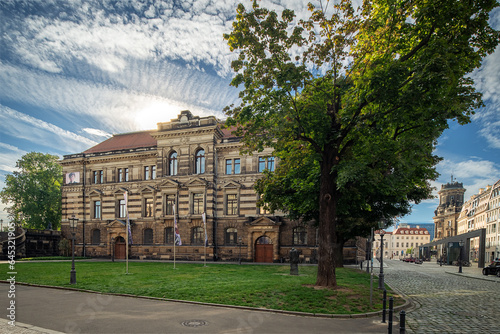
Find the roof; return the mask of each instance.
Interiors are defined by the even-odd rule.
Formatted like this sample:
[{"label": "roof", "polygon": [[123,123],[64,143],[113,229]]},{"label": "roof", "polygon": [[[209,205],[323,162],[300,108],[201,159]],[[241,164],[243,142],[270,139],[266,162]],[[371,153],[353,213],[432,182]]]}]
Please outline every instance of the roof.
[{"label": "roof", "polygon": [[157,145],[157,141],[150,134],[156,131],[145,131],[129,133],[113,135],[114,136],[110,138],[83,152],[84,153],[98,153],[114,151],[120,150],[141,148],[154,147]]},{"label": "roof", "polygon": [[394,234],[400,234],[417,235],[421,235],[426,234],[424,235],[429,235],[429,233],[427,229],[425,228],[399,228],[394,231]]},{"label": "roof", "polygon": [[238,138],[232,132],[236,130],[237,128],[236,126],[232,126],[228,128],[224,127],[221,127],[221,130],[224,136],[224,138]]}]

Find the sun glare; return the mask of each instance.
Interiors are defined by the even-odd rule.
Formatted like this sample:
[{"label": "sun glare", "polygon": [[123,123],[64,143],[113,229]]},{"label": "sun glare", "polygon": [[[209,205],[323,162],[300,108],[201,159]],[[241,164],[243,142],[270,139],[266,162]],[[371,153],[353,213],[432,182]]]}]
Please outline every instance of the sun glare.
[{"label": "sun glare", "polygon": [[164,101],[155,101],[146,106],[139,110],[136,115],[135,120],[137,127],[141,130],[149,130],[157,128],[157,123],[161,122],[165,122],[169,121],[174,118],[179,114],[182,109],[182,107],[174,105]]}]

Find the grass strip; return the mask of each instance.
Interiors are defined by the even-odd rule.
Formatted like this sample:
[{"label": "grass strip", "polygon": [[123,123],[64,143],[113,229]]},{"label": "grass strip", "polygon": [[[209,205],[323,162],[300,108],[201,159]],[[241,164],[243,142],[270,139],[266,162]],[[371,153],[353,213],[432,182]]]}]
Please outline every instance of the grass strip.
[{"label": "grass strip", "polygon": [[[205,267],[201,264],[193,263],[177,263],[174,270],[172,262],[129,262],[129,274],[125,274],[125,262],[106,262],[78,261],[76,265],[77,285],[69,285],[71,264],[67,262],[16,262],[16,281],[34,284],[77,288],[108,293],[117,293],[210,303],[325,314],[355,314],[378,311],[382,309],[382,291],[378,289],[378,279],[374,276],[373,285],[373,308],[369,306],[370,286],[370,275],[363,271],[347,268],[338,268],[336,272],[338,288],[334,289],[315,288],[317,266],[299,266],[299,276],[291,276],[289,266],[263,265],[209,264]],[[8,264],[0,264],[0,280],[7,280]],[[388,296],[394,296],[395,306],[403,304],[404,300],[388,288]]]}]

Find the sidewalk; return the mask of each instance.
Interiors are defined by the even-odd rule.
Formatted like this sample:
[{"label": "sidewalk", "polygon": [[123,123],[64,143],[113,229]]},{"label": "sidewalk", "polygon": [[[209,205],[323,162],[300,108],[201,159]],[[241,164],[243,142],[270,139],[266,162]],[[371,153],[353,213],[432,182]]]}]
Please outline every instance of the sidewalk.
[{"label": "sidewalk", "polygon": [[500,278],[495,276],[496,275],[489,275],[487,276],[482,274],[482,268],[477,268],[477,263],[473,263],[470,267],[462,267],[462,273],[458,273],[459,269],[459,267],[450,265],[442,266],[446,269],[444,269],[447,274],[452,274],[460,276],[489,281],[500,283]]},{"label": "sidewalk", "polygon": [[[0,321],[0,333],[30,334],[41,333],[162,333],[222,333],[226,334],[263,333],[387,333],[387,324],[382,324],[380,317],[332,318],[282,314],[278,311],[226,307],[123,296],[19,285],[16,285],[16,322],[20,326],[12,328],[5,320]],[[8,284],[0,284],[0,296],[7,295]],[[8,307],[2,297],[0,308]]]}]

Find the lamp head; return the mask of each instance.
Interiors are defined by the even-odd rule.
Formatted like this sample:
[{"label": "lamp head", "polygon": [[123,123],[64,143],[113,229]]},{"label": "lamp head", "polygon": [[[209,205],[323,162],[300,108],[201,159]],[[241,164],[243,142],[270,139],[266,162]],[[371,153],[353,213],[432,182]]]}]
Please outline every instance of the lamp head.
[{"label": "lamp head", "polygon": [[74,215],[73,214],[71,218],[69,218],[69,223],[70,227],[73,232],[76,230],[78,222],[78,218],[74,217],[76,216]]}]

